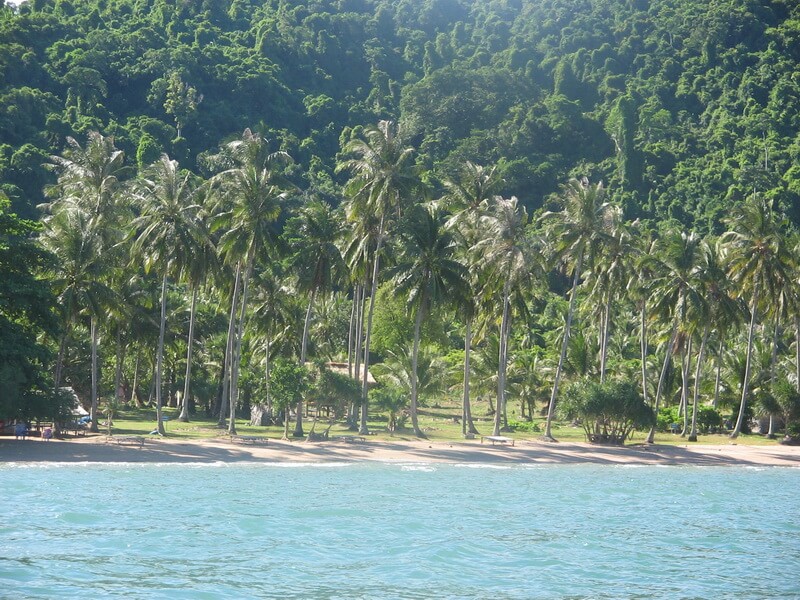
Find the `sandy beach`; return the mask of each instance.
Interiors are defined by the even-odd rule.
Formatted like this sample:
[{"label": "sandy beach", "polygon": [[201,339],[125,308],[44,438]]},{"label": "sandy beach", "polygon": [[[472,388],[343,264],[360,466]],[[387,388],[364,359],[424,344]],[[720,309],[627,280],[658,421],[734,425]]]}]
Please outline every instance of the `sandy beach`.
[{"label": "sandy beach", "polygon": [[0,461],[5,463],[59,462],[68,463],[181,463],[248,462],[281,463],[356,462],[435,463],[550,464],[742,466],[773,466],[800,467],[800,447],[783,446],[709,445],[667,445],[608,447],[579,443],[547,443],[534,440],[518,440],[514,446],[483,444],[478,441],[448,442],[367,440],[362,442],[335,440],[313,443],[270,439],[266,442],[233,441],[226,438],[195,440],[190,441],[151,437],[145,438],[143,445],[123,443],[101,436],[69,440],[54,440],[47,442],[35,438],[26,440],[4,439],[0,442]]}]

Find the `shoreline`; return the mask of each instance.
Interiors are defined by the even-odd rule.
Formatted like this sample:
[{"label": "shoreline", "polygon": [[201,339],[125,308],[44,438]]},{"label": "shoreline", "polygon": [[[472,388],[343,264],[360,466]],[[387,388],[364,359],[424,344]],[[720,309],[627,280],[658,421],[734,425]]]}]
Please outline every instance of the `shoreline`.
[{"label": "shoreline", "polygon": [[145,438],[142,446],[118,443],[103,436],[91,436],[83,439],[42,441],[37,439],[24,440],[0,439],[0,464],[57,463],[189,463],[198,464],[229,463],[421,463],[511,465],[564,465],[571,464],[663,466],[767,466],[800,467],[800,446],[696,445],[665,445],[613,447],[573,442],[548,443],[532,440],[518,440],[515,446],[481,444],[480,442],[382,441],[347,442],[334,440],[321,442],[285,441],[270,439],[266,442],[231,441],[226,438],[180,440],[150,437]]}]

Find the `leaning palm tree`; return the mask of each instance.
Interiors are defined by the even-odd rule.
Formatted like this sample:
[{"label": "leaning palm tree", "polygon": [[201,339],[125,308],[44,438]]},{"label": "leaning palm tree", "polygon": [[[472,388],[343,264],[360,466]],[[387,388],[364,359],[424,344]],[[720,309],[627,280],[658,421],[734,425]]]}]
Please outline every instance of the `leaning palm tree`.
[{"label": "leaning palm tree", "polygon": [[764,307],[778,298],[791,279],[791,257],[786,243],[785,222],[773,209],[772,202],[759,197],[754,197],[738,207],[725,222],[730,229],[721,238],[728,262],[728,274],[740,297],[749,297],[750,322],[748,330],[746,361],[739,412],[736,424],[730,436],[735,439],[741,433],[748,396],[754,334],[760,313],[764,313]]},{"label": "leaning palm tree", "polygon": [[[236,274],[233,289],[229,329],[229,368],[226,372],[230,412],[229,433],[235,434],[235,412],[238,399],[238,381],[242,342],[248,297],[248,287],[256,259],[263,252],[272,251],[278,236],[276,224],[289,194],[290,185],[282,175],[282,169],[292,161],[286,152],[270,152],[267,140],[246,128],[239,140],[228,143],[220,154],[215,157],[215,162],[229,167],[211,178],[212,192],[218,200],[218,209],[215,215],[215,229],[224,230],[219,241],[219,247],[227,262],[235,265]],[[233,324],[237,321],[237,307],[239,308],[238,325]]]},{"label": "leaning palm tree", "polygon": [[527,277],[536,262],[533,250],[532,240],[527,231],[528,219],[527,211],[518,202],[516,197],[507,199],[497,196],[490,205],[490,212],[481,219],[485,235],[475,246],[481,257],[481,266],[489,273],[483,290],[485,295],[501,290],[502,298],[502,315],[500,327],[498,372],[497,383],[497,410],[495,414],[493,435],[499,435],[502,416],[505,410],[506,389],[506,375],[509,357],[508,349],[510,337],[512,291]]},{"label": "leaning palm tree", "polygon": [[[297,276],[297,283],[299,290],[307,294],[308,301],[301,342],[300,364],[304,366],[307,356],[307,347],[313,306],[317,295],[328,291],[344,276],[344,263],[336,242],[340,234],[341,222],[329,204],[319,200],[313,200],[301,209],[298,216],[288,222],[285,234],[292,252],[290,262]],[[302,416],[302,406],[298,405],[296,412],[297,416],[294,437],[303,437]]]},{"label": "leaning palm tree", "polygon": [[337,170],[348,170],[353,174],[346,187],[350,200],[348,214],[349,220],[376,218],[378,222],[375,248],[372,261],[371,292],[367,317],[364,350],[360,433],[367,434],[369,352],[373,317],[380,270],[380,255],[384,245],[388,222],[403,206],[418,183],[413,159],[413,148],[405,146],[392,121],[380,121],[377,126],[365,128],[363,139],[354,139],[345,146],[344,152],[354,157],[346,160],[337,166]]},{"label": "leaning palm tree", "polygon": [[468,274],[466,267],[455,259],[457,247],[452,235],[445,229],[442,215],[434,209],[418,206],[409,221],[409,226],[403,236],[403,250],[398,264],[390,270],[398,293],[407,294],[407,300],[410,311],[414,316],[414,328],[411,367],[411,384],[410,415],[414,432],[419,437],[425,437],[418,424],[418,377],[417,371],[421,326],[433,306],[446,300],[463,297],[469,293]]},{"label": "leaning palm tree", "polygon": [[605,201],[605,192],[602,182],[591,186],[587,178],[581,180],[573,179],[565,186],[562,196],[563,210],[559,212],[546,212],[541,216],[554,250],[555,257],[560,260],[565,260],[572,265],[572,285],[569,305],[558,364],[556,368],[544,435],[545,439],[554,440],[551,429],[562,371],[569,343],[570,329],[574,315],[577,289],[585,260],[591,264],[601,244],[606,241],[613,225],[619,218],[621,209],[616,205]]},{"label": "leaning palm tree", "polygon": [[198,214],[201,209],[197,196],[198,185],[195,177],[190,172],[180,170],[178,163],[164,154],[159,160],[146,169],[135,185],[134,194],[141,213],[131,224],[134,239],[134,256],[143,258],[145,274],[155,267],[161,274],[160,326],[156,359],[155,386],[157,430],[162,436],[165,432],[162,417],[162,384],[164,353],[164,341],[166,330],[167,289],[170,276],[179,277],[189,266],[193,249],[207,243],[199,224]]}]

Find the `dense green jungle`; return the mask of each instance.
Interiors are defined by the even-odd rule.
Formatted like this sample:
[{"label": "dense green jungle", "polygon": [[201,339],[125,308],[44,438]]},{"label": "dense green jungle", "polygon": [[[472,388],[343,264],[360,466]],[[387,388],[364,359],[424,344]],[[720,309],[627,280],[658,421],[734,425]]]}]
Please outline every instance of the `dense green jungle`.
[{"label": "dense green jungle", "polygon": [[683,421],[682,432],[695,440],[699,429],[800,433],[800,237],[800,6],[792,0],[373,0],[203,0],[29,0],[17,6],[0,1],[0,418],[57,420],[70,412],[73,388],[98,420],[125,402],[155,406],[157,427],[163,430],[161,408],[174,406],[184,420],[201,410],[234,430],[236,414],[260,424],[303,414],[303,402],[333,408],[333,414],[365,432],[370,413],[384,415],[389,428],[410,426],[419,436],[418,407],[458,401],[465,435],[474,430],[472,411],[491,416],[494,432],[535,426],[549,439],[554,418],[584,424],[591,439],[618,441],[630,431]]}]

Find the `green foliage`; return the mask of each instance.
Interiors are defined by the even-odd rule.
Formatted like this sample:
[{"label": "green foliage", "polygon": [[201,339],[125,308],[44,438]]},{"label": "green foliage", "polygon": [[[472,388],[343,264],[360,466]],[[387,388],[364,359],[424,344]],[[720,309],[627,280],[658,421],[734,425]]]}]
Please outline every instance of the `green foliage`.
[{"label": "green foliage", "polygon": [[30,241],[30,235],[39,229],[34,223],[20,219],[10,211],[10,201],[0,194],[0,414],[22,418],[53,418],[59,414],[59,398],[52,393],[52,383],[47,373],[52,357],[49,349],[44,342],[43,336],[52,337],[58,332],[54,308],[55,303],[48,283],[37,275],[50,258],[43,250]]},{"label": "green foliage", "polygon": [[325,406],[332,407],[335,415],[342,415],[346,407],[360,401],[361,388],[357,381],[347,375],[330,370],[323,365],[319,365],[316,369],[309,387],[306,400],[315,402],[319,406]]},{"label": "green foliage", "polygon": [[409,401],[408,392],[396,386],[390,384],[388,385],[383,385],[375,390],[371,396],[376,408],[381,411],[387,413],[388,417],[388,421],[387,428],[390,432],[394,432],[404,427],[405,420],[403,412],[407,407]]},{"label": "green foliage", "polygon": [[634,429],[639,429],[652,425],[655,419],[652,409],[644,401],[635,384],[631,382],[609,382],[602,384],[594,382],[576,382],[569,387],[560,408],[566,418],[579,420],[589,440],[593,442],[623,444]]},{"label": "green foliage", "polygon": [[722,417],[720,413],[712,407],[705,406],[703,407],[698,407],[697,423],[699,430],[703,433],[708,433],[716,431],[722,424]]},{"label": "green foliage", "polygon": [[163,151],[161,146],[153,137],[146,133],[140,138],[136,153],[136,159],[137,165],[140,171],[157,161]]},{"label": "green foliage", "polygon": [[[573,0],[471,4],[463,0],[349,3],[325,0],[309,5],[296,2],[149,3],[120,0],[111,4],[27,2],[16,11],[6,11],[0,27],[0,138],[15,150],[29,143],[48,154],[59,152],[66,136],[95,129],[115,136],[128,155],[135,153],[142,133],[141,120],[169,115],[178,136],[147,131],[169,154],[191,163],[228,136],[264,119],[282,130],[273,136],[298,145],[291,153],[306,167],[316,160],[332,173],[341,133],[387,117],[403,123],[425,166],[450,175],[467,159],[484,164],[506,161],[502,194],[517,194],[528,208],[538,208],[571,174],[609,182],[627,195],[626,205],[638,215],[662,219],[672,217],[705,230],[718,230],[727,206],[755,191],[776,198],[787,208],[797,199],[796,165],[800,112],[800,83],[797,79],[797,10],[789,3],[754,0],[748,3],[721,0],[711,6],[698,1],[586,2],[576,11]],[[29,163],[13,176],[31,207],[39,202],[40,186],[27,185],[36,166]],[[185,138],[185,148],[168,147],[169,140]],[[23,215],[33,212],[14,204]]]},{"label": "green foliage", "polygon": [[540,432],[540,423],[531,421],[520,421],[509,419],[508,424],[508,428],[513,431],[518,431],[530,433]]},{"label": "green foliage", "polygon": [[682,422],[682,418],[679,413],[679,407],[675,406],[667,406],[669,407],[662,406],[658,412],[657,422],[656,427],[658,431],[663,432],[671,431],[671,425]]},{"label": "green foliage", "polygon": [[275,361],[270,373],[270,393],[276,406],[281,410],[288,410],[302,400],[309,389],[309,377],[308,370],[304,367],[299,366],[296,362],[280,358]]}]

